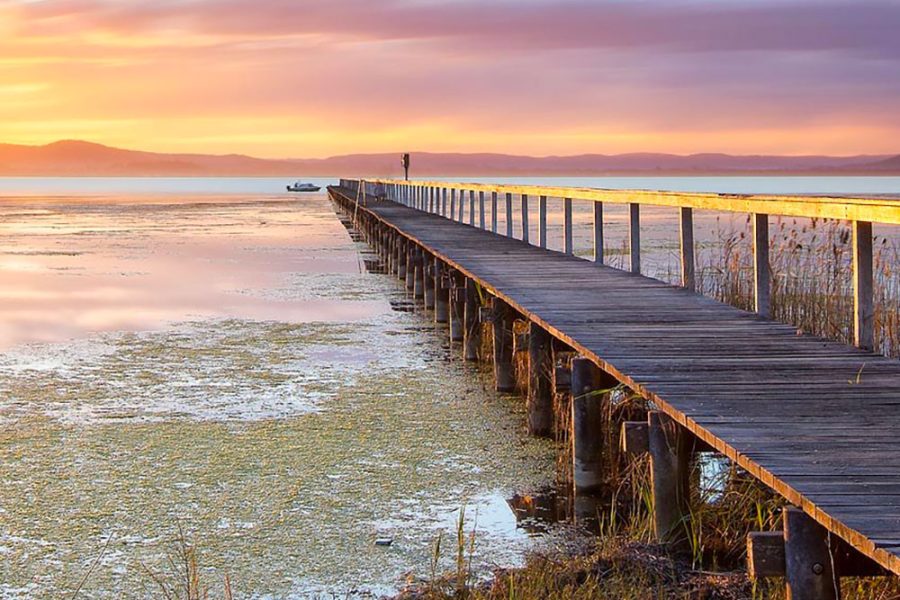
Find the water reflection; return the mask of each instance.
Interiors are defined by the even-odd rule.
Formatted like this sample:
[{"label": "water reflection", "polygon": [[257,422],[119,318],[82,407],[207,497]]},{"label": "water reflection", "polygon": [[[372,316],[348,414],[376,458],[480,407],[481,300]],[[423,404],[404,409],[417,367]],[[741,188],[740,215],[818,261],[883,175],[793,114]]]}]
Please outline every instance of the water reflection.
[{"label": "water reflection", "polygon": [[328,295],[327,286],[340,287],[339,276],[359,276],[360,264],[353,247],[347,245],[334,218],[322,212],[323,198],[253,200],[204,196],[200,198],[144,197],[137,203],[133,198],[7,199],[0,204],[0,349],[24,342],[49,342],[81,337],[92,332],[153,329],[187,318],[221,318],[276,319],[293,322],[344,321],[368,318],[388,310],[384,300],[345,299]]}]

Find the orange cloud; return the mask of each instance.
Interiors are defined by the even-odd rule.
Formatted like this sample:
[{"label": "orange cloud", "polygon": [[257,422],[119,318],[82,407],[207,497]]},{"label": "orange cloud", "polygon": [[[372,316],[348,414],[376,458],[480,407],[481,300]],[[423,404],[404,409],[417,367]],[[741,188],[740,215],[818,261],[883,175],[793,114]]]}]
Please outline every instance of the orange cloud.
[{"label": "orange cloud", "polygon": [[639,3],[533,0],[514,2],[390,0],[255,0],[201,0],[142,3],[113,0],[9,0],[0,7],[0,142],[43,143],[65,138],[84,138],[109,144],[160,151],[239,152],[267,156],[322,156],[340,153],[415,150],[527,153],[537,155],[635,151],[765,153],[895,153],[900,135],[900,83],[894,69],[900,54],[900,6],[890,2],[842,0],[823,6],[797,0],[775,2],[649,1]]}]

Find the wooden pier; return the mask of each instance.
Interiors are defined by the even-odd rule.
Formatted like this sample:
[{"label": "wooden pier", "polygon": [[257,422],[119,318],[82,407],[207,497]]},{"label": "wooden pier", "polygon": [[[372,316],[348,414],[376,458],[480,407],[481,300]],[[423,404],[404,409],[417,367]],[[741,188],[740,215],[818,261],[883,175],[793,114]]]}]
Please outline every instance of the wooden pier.
[{"label": "wooden pier", "polygon": [[[343,180],[329,192],[380,255],[389,272],[406,279],[407,287],[436,309],[436,322],[450,321],[451,336],[464,342],[467,359],[474,353],[473,323],[491,322],[496,388],[510,390],[514,318],[530,322],[529,429],[544,436],[549,428],[547,400],[551,384],[540,378],[553,368],[553,352],[563,347],[579,356],[571,362],[575,484],[578,491],[590,491],[597,483],[599,422],[591,393],[619,383],[650,401],[656,407],[645,422],[624,424],[623,437],[630,452],[650,452],[657,536],[664,541],[683,519],[687,464],[693,451],[708,450],[721,453],[794,505],[785,515],[785,530],[751,535],[748,560],[755,576],[785,576],[791,599],[837,598],[836,577],[900,572],[900,364],[873,353],[872,222],[900,224],[900,203],[878,198],[756,197],[424,182]],[[769,320],[768,223],[769,214],[845,219],[853,223],[856,348],[797,332],[794,327]],[[756,312],[742,311],[694,293],[693,209],[725,210],[752,214],[756,255]],[[640,204],[673,207],[681,221],[682,287],[640,276]],[[630,272],[603,266],[602,203],[629,204],[631,261]],[[595,261],[572,256],[572,201],[593,202]],[[564,199],[564,252],[547,251],[547,197]],[[538,200],[538,240],[528,239],[528,201]],[[497,231],[499,214],[506,215],[506,236]],[[490,301],[476,298],[475,287],[486,291]],[[514,238],[514,223],[521,224],[519,239]]]}]

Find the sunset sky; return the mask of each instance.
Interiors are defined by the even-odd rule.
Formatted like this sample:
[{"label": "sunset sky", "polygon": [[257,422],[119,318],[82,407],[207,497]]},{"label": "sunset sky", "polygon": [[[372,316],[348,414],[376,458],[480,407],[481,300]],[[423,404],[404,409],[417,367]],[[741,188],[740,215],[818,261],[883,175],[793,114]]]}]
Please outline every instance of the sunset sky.
[{"label": "sunset sky", "polygon": [[0,0],[0,142],[35,144],[73,138],[154,151],[244,153],[267,157],[318,157],[343,153],[412,150],[521,153],[537,155],[644,151],[802,154],[900,153],[900,1],[723,0],[500,0]]}]

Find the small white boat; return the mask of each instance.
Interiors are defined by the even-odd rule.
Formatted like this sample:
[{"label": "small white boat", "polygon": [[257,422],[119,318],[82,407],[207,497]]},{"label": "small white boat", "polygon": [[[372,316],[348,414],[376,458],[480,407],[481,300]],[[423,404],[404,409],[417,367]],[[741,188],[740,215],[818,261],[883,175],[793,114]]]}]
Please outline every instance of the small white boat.
[{"label": "small white boat", "polygon": [[320,191],[320,187],[310,183],[305,183],[299,181],[287,186],[287,192],[316,192]]}]

